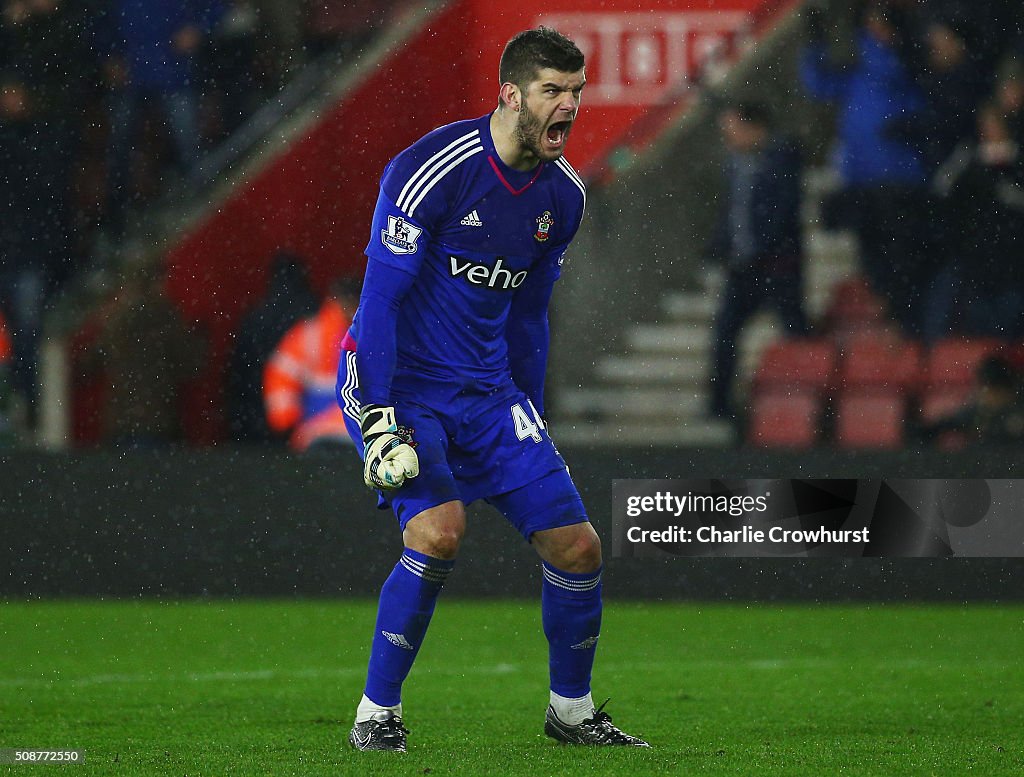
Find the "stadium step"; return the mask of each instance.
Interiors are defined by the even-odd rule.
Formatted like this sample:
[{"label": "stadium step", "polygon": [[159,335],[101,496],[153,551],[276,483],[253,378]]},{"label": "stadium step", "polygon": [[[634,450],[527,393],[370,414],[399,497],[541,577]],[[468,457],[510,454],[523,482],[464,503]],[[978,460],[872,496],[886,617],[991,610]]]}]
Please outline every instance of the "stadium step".
[{"label": "stadium step", "polygon": [[661,308],[667,318],[676,321],[696,321],[705,323],[713,318],[717,304],[717,299],[709,294],[690,291],[675,291],[664,294],[661,300]]},{"label": "stadium step", "polygon": [[[637,324],[628,333],[628,341],[633,350],[651,353],[677,353],[698,356],[705,361],[711,352],[715,334],[709,323],[705,321],[703,325],[687,324]],[[759,350],[763,343],[777,336],[768,325],[755,327],[741,346],[741,353],[744,347]]]},{"label": "stadium step", "polygon": [[601,358],[596,365],[596,375],[602,380],[614,382],[633,382],[641,379],[647,382],[662,383],[666,382],[677,383],[706,373],[706,358],[700,354],[685,354],[665,356],[654,356],[630,353],[623,355],[612,355]]},{"label": "stadium step", "polygon": [[596,447],[625,445],[639,447],[654,445],[660,446],[723,447],[736,443],[736,434],[732,425],[719,419],[691,418],[683,421],[639,423],[621,419],[596,422],[568,422],[557,425],[552,430],[555,441],[559,444],[570,445],[583,445]]},{"label": "stadium step", "polygon": [[570,389],[561,392],[559,406],[564,414],[574,417],[589,417],[597,419],[611,417],[666,419],[686,419],[701,414],[707,406],[707,392],[702,388],[675,386],[653,386],[645,384],[611,387],[594,387]]}]

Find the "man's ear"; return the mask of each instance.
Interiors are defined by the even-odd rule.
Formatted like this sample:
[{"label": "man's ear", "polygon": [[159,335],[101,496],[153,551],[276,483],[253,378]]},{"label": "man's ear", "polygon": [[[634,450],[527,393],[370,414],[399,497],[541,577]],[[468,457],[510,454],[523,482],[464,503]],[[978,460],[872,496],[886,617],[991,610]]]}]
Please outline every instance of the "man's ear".
[{"label": "man's ear", "polygon": [[519,111],[521,103],[521,94],[517,85],[509,82],[501,84],[499,95],[503,104],[515,111]]}]

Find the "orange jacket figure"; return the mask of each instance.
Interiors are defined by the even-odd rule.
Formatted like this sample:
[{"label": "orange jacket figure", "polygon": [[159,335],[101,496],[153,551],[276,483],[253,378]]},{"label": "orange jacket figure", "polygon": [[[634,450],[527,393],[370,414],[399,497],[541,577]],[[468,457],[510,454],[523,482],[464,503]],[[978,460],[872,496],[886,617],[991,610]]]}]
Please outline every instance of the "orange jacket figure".
[{"label": "orange jacket figure", "polygon": [[264,405],[270,429],[282,434],[290,433],[289,444],[294,450],[305,451],[315,443],[351,443],[336,399],[335,388],[341,341],[350,324],[350,317],[338,299],[329,298],[314,316],[298,322],[287,331],[265,366],[263,380]]}]

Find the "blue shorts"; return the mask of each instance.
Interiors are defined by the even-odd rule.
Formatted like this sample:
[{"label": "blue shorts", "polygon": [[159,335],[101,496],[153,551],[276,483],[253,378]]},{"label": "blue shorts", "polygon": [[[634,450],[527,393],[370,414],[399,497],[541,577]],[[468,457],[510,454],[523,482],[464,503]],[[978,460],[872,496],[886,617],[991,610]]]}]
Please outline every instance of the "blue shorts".
[{"label": "blue shorts", "polygon": [[[403,530],[410,519],[428,509],[457,499],[467,505],[481,498],[496,507],[528,541],[534,532],[588,521],[582,501],[564,463],[525,394],[511,383],[486,391],[435,381],[416,382],[407,379],[393,383],[392,392],[397,423],[413,428],[421,473],[393,492],[380,492],[380,508],[391,506]],[[337,394],[347,427],[362,458],[362,441],[358,422],[360,402],[354,352],[344,352],[339,364]]]}]

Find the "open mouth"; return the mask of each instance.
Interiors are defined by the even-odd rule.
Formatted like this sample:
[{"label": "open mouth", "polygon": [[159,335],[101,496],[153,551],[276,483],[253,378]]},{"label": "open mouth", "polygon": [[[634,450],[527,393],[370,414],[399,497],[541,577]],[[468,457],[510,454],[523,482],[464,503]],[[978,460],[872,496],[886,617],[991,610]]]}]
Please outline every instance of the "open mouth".
[{"label": "open mouth", "polygon": [[560,148],[564,144],[570,129],[572,122],[570,121],[555,122],[547,128],[546,135],[546,139],[549,145],[556,148]]}]

